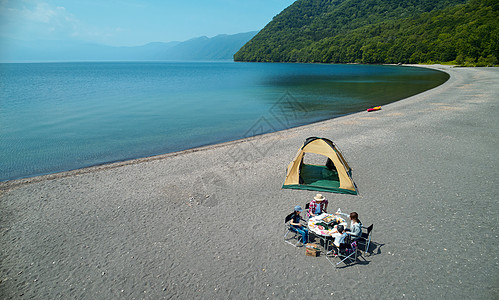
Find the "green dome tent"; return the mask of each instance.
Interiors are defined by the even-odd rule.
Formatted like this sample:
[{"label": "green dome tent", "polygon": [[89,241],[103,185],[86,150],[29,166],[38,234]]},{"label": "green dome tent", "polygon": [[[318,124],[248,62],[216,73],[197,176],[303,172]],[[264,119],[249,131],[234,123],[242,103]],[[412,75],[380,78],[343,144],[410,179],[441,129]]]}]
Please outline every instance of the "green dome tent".
[{"label": "green dome tent", "polygon": [[[331,140],[325,138],[309,137],[305,142],[296,155],[292,162],[288,165],[287,170],[286,178],[282,188],[287,189],[296,189],[309,190],[338,193],[351,194],[357,195],[357,190],[351,176],[351,169],[341,153]],[[304,164],[304,156],[308,153],[313,153],[328,157],[325,165]]]}]

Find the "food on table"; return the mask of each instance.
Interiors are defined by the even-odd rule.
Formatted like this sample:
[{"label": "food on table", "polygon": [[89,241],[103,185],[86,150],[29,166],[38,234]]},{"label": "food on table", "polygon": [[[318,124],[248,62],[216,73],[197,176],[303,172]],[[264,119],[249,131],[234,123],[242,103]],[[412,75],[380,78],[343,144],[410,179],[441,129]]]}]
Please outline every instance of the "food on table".
[{"label": "food on table", "polygon": [[333,215],[328,215],[322,219],[323,222],[329,224],[337,224],[345,222],[345,220],[339,216]]},{"label": "food on table", "polygon": [[329,223],[333,221],[334,217],[335,216],[329,215],[324,218],[323,219],[324,222]]},{"label": "food on table", "polygon": [[[320,219],[310,219],[308,224],[310,229],[316,233],[325,236],[331,236],[336,233],[337,233],[336,227],[338,224],[345,223],[345,220],[339,216],[335,215],[328,215],[324,218]],[[326,222],[329,221],[331,222]]]}]

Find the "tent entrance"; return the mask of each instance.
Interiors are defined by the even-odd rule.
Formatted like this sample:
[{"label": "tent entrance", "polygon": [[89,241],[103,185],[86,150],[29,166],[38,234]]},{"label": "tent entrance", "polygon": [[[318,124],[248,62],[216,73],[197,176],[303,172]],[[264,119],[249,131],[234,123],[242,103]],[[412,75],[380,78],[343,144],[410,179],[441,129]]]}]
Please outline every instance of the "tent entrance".
[{"label": "tent entrance", "polygon": [[331,170],[326,166],[302,164],[300,172],[300,178],[303,182],[302,184],[314,187],[332,189],[338,189],[340,186],[340,182],[338,174],[336,171]]}]

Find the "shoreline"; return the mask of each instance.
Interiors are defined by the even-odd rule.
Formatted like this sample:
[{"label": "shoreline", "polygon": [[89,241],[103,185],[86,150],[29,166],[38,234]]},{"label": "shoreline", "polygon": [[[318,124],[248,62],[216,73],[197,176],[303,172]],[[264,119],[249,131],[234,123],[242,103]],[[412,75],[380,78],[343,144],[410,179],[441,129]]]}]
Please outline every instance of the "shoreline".
[{"label": "shoreline", "polygon": [[[451,78],[444,84],[420,94],[383,106],[382,110],[372,113],[362,112],[235,142],[214,145],[157,159],[107,168],[17,185],[0,191],[0,294],[9,299],[41,298],[46,299],[250,299],[328,298],[349,295],[367,299],[428,298],[449,299],[495,299],[499,295],[497,258],[499,217],[497,168],[499,153],[499,124],[496,117],[499,91],[499,68],[448,68]],[[284,218],[297,205],[303,206],[315,196],[316,192],[281,189],[287,166],[308,136],[329,137],[339,148],[352,169],[352,176],[360,195],[323,193],[329,201],[329,211],[357,212],[364,226],[374,225],[371,253],[363,255],[356,264],[336,269],[323,257],[306,257],[304,248],[295,248],[284,242]]]},{"label": "shoreline", "polygon": [[[86,167],[64,171],[15,179],[4,181],[0,181],[0,191],[5,191],[21,185],[39,182],[46,180],[50,180],[78,175],[105,170],[117,168],[124,166],[165,159],[198,151],[205,151],[213,148],[226,147],[236,144],[248,142],[263,136],[279,133],[284,133],[287,131],[317,124],[365,112],[365,110],[345,115],[300,126],[269,133],[221,143],[207,145],[179,151],[144,157],[122,160],[94,165]],[[456,66],[438,65],[407,65],[387,64],[385,65],[428,68],[445,72],[445,68],[451,68]],[[422,94],[440,87],[441,86],[447,84],[448,80],[439,86],[407,98],[404,98],[383,106],[386,106],[400,101],[404,101],[412,97]]]},{"label": "shoreline", "polygon": [[[259,137],[264,136],[262,135],[252,137],[204,146],[168,153],[145,157],[107,163],[71,170],[36,176],[5,181],[0,182],[0,191],[14,188],[21,185],[34,183],[68,177],[106,170],[113,169],[125,166],[155,161],[192,153],[214,149],[221,147],[225,147],[241,143],[248,142]],[[264,134],[264,135],[276,133],[275,132]]]}]

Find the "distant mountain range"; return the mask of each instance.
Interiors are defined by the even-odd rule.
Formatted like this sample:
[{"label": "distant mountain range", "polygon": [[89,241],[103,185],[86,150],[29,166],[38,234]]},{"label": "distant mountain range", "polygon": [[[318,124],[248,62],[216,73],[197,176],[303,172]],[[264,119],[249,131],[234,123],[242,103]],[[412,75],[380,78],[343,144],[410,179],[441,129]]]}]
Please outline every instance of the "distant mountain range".
[{"label": "distant mountain range", "polygon": [[232,60],[235,53],[247,42],[257,34],[257,30],[252,32],[242,33],[231,35],[218,35],[212,38],[204,37],[200,37],[181,42],[171,42],[167,43],[157,42],[135,47],[117,47],[77,42],[41,41],[31,42],[4,39],[0,41],[0,62],[28,61],[190,61],[213,60]]}]

